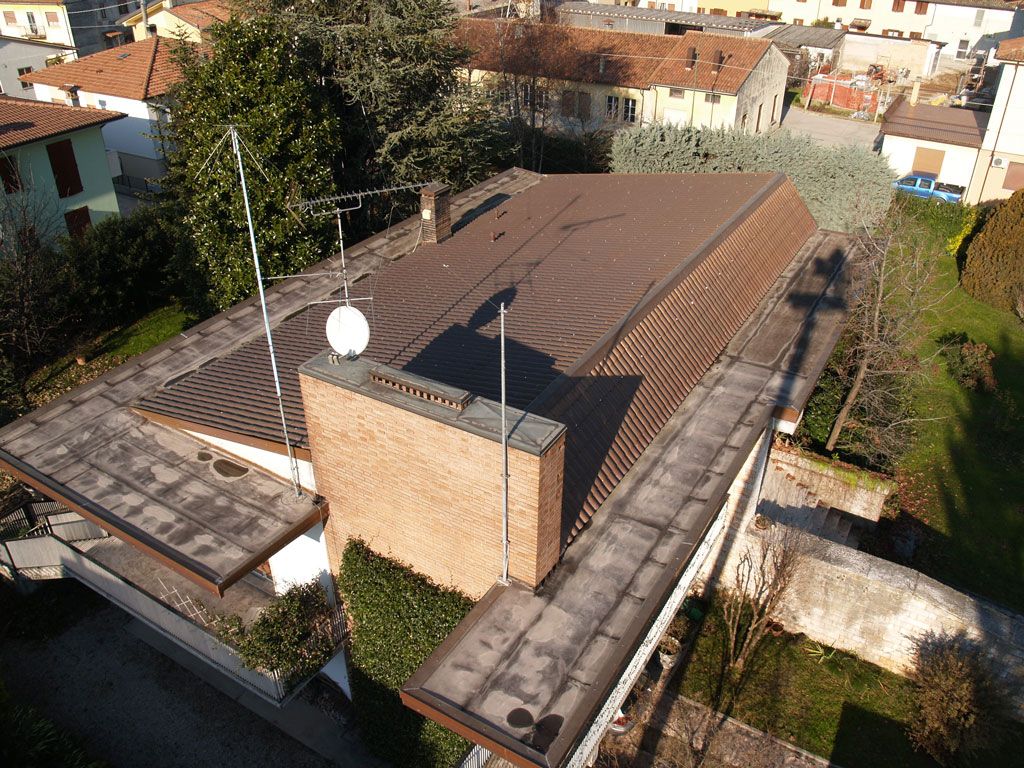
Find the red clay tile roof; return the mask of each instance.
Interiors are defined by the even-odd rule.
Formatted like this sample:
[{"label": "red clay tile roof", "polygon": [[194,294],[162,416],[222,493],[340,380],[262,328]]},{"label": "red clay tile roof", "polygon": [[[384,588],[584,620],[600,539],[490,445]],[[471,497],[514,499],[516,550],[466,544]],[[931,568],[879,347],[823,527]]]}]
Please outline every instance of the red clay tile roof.
[{"label": "red clay tile roof", "polygon": [[961,108],[935,106],[924,104],[912,105],[901,96],[896,98],[884,115],[881,130],[883,134],[970,147],[980,147],[991,113]]},{"label": "red clay tile roof", "polygon": [[[653,84],[735,94],[771,46],[771,40],[687,31],[683,36],[635,34],[544,24],[491,20],[462,19],[457,28],[457,35],[473,52],[470,65],[473,69],[590,83],[598,83],[645,89]],[[716,72],[712,62],[719,51],[725,56],[724,65]],[[698,62],[688,69],[688,50],[696,47]]]},{"label": "red clay tile roof", "polygon": [[167,93],[170,87],[181,80],[180,70],[173,58],[173,48],[180,44],[175,40],[154,36],[147,39],[109,49],[72,61],[35,71],[21,77],[24,82],[36,83],[59,87],[74,85],[88,92],[139,100],[157,98]]},{"label": "red clay tile roof", "polygon": [[84,128],[100,125],[124,117],[122,112],[74,107],[5,96],[0,96],[0,150],[8,150],[19,146]]},{"label": "red clay tile roof", "polygon": [[[509,404],[566,423],[568,430],[563,540],[571,539],[657,433],[816,226],[790,182],[769,174],[705,174],[701,175],[552,175],[499,206],[500,216],[482,214],[440,245],[423,244],[413,253],[351,287],[354,297],[374,297],[367,311],[372,330],[367,358],[494,399],[499,398],[496,302],[503,300],[511,307],[506,321]],[[252,438],[281,442],[266,342],[261,337],[154,393],[139,405],[143,410]],[[300,365],[327,347],[323,329],[331,305],[319,304],[278,326],[273,332],[291,433],[301,446],[307,441],[297,370]],[[700,208],[680,208],[689,200],[700,200]]]},{"label": "red clay tile roof", "polygon": [[1024,62],[1024,37],[1004,40],[999,44],[996,54],[996,58],[1003,61]]},{"label": "red clay tile roof", "polygon": [[225,22],[231,18],[231,10],[229,4],[220,0],[201,0],[199,2],[176,5],[168,10],[172,15],[201,31],[216,23]]}]

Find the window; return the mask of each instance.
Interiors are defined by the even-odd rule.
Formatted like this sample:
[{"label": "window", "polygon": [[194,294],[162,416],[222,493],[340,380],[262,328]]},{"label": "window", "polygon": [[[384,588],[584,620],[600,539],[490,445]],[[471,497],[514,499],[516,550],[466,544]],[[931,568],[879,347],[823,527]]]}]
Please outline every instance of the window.
[{"label": "window", "polygon": [[771,121],[773,125],[776,121],[776,112],[778,96],[777,94],[773,96],[772,110],[771,115]]},{"label": "window", "polygon": [[832,5],[836,7],[845,7],[846,5],[846,0],[832,0]]},{"label": "window", "polygon": [[119,3],[118,6],[118,11],[119,15],[123,16],[129,12],[129,7],[127,3]]},{"label": "window", "polygon": [[892,11],[895,12],[903,12],[905,5],[905,0],[893,0]]},{"label": "window", "polygon": [[[19,78],[32,72],[33,68],[31,66],[27,67],[17,68],[17,73]],[[21,89],[26,90],[32,88],[32,84],[22,81],[21,84]]]},{"label": "window", "polygon": [[68,211],[64,214],[66,224],[69,234],[73,237],[81,237],[91,226],[91,220],[88,207],[84,206]]},{"label": "window", "polygon": [[715,104],[719,104],[721,101],[721,95],[718,94],[706,93],[704,98],[706,103]]},{"label": "window", "polygon": [[16,160],[12,157],[5,155],[0,156],[0,179],[2,179],[4,189],[7,194],[18,191],[22,188],[19,169]]},{"label": "window", "polygon": [[974,22],[974,26],[978,27],[982,26],[984,19],[984,9],[978,9],[976,12]]},{"label": "window", "polygon": [[625,98],[623,101],[623,113],[622,118],[624,122],[631,123],[636,123],[636,107],[637,103],[635,99]]},{"label": "window", "polygon": [[101,18],[105,20],[106,19],[108,18],[108,12],[106,7],[104,6],[99,9]]},{"label": "window", "polygon": [[915,4],[915,15],[923,15],[927,13],[928,7],[928,3],[926,2],[917,1]]},{"label": "window", "polygon": [[685,89],[681,88],[669,88],[669,97],[674,98],[684,98],[685,94]]},{"label": "window", "polygon": [[577,118],[587,123],[591,118],[591,98],[590,93],[583,91],[566,91],[562,92],[561,113],[563,118]]},{"label": "window", "polygon": [[48,144],[46,148],[57,189],[60,198],[65,198],[81,192],[83,188],[71,140],[66,139],[54,143]]},{"label": "window", "polygon": [[29,11],[30,12],[26,12],[26,18],[29,29],[30,35],[38,35],[39,33],[38,28],[36,24],[35,15],[33,12]]},{"label": "window", "polygon": [[610,120],[617,120],[619,113],[619,102],[620,100],[618,96],[610,95],[606,97],[606,117]]},{"label": "window", "polygon": [[802,19],[794,19],[793,22],[794,25],[804,25],[804,20]]},{"label": "window", "polygon": [[907,36],[911,39],[922,39],[922,33],[920,32],[910,32]]},{"label": "window", "polygon": [[1009,191],[1016,191],[1024,187],[1024,163],[1016,162],[1011,161],[1008,165],[1002,185],[1003,189]]},{"label": "window", "polygon": [[899,30],[883,30],[883,35],[887,37],[896,38],[901,38],[903,33]]},{"label": "window", "polygon": [[[936,178],[940,175],[942,167],[944,161],[945,151],[921,147],[917,147],[913,161],[911,173],[915,175]],[[924,189],[931,189],[930,184]]]},{"label": "window", "polygon": [[45,12],[45,16],[48,26],[53,27],[58,27],[59,23],[58,14],[55,12]]},{"label": "window", "polygon": [[859,8],[866,10],[870,10],[872,6],[872,0],[860,0]]},{"label": "window", "polygon": [[7,25],[15,25],[17,22],[15,12],[11,11],[3,11],[4,23]]},{"label": "window", "polygon": [[959,41],[958,48],[956,54],[956,59],[963,59],[967,58],[968,50],[970,45],[969,40],[964,39]]}]

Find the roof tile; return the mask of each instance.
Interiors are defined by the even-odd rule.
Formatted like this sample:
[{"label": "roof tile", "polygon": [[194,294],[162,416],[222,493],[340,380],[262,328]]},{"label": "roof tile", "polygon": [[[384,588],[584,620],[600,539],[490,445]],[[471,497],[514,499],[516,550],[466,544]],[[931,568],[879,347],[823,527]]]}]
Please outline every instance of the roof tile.
[{"label": "roof tile", "polygon": [[0,96],[0,150],[6,150],[29,143],[89,127],[103,124],[124,117],[123,113],[105,110],[91,109]]}]

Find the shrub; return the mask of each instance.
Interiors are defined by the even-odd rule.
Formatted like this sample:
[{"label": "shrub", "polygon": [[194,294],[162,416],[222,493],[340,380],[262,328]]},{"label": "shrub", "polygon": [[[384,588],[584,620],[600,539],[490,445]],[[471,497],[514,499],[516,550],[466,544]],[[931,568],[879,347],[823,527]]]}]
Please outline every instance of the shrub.
[{"label": "shrub", "polygon": [[995,354],[985,343],[972,341],[964,333],[949,332],[938,339],[943,345],[942,354],[946,361],[948,373],[961,385],[972,390],[980,388],[984,391],[993,392],[998,388],[992,366]]},{"label": "shrub", "polygon": [[619,173],[663,173],[784,172],[790,177],[820,227],[851,232],[874,227],[886,213],[893,195],[891,184],[893,176],[885,158],[861,147],[821,145],[809,137],[781,131],[768,134],[750,134],[739,131],[654,125],[618,132],[613,139],[611,154],[612,170]]},{"label": "shrub", "polygon": [[103,764],[91,760],[67,733],[61,730],[30,707],[13,702],[4,688],[0,685],[0,732],[4,735],[0,741],[0,764],[10,766],[60,766],[64,768],[102,768]]},{"label": "shrub", "polygon": [[292,586],[270,604],[247,629],[237,616],[219,617],[218,626],[221,637],[235,646],[242,661],[249,668],[278,673],[286,686],[308,677],[321,669],[330,659],[336,648],[335,634],[332,630],[330,610],[325,591],[317,579],[309,583]]},{"label": "shrub", "polygon": [[339,583],[351,625],[350,648],[350,679],[357,720],[364,740],[370,749],[396,766],[436,766],[444,768],[454,764],[469,746],[463,739],[405,707],[398,698],[401,686],[469,611],[473,603],[461,593],[440,587],[397,563],[376,554],[360,541],[351,541],[344,550]]},{"label": "shrub", "polygon": [[[1015,312],[1019,309],[1024,310],[1024,295],[1024,190],[1019,190],[997,208],[968,247],[962,278],[962,284],[965,290],[976,298],[1004,310]],[[1017,315],[1024,318],[1024,311]]]},{"label": "shrub", "polygon": [[917,643],[914,669],[910,677],[916,689],[916,711],[910,722],[908,734],[915,747],[928,753],[942,766],[954,765],[970,760],[980,753],[996,747],[1008,701],[1005,690],[995,676],[989,659],[978,644],[961,635],[927,633]]}]

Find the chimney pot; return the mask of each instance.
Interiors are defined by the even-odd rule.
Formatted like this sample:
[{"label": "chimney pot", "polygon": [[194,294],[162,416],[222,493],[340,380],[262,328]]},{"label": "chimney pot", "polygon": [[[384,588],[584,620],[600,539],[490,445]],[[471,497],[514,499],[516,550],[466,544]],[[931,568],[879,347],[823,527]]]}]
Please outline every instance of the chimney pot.
[{"label": "chimney pot", "polygon": [[450,194],[450,185],[434,182],[421,189],[421,218],[422,240],[427,243],[439,243],[451,237]]},{"label": "chimney pot", "polygon": [[909,102],[912,107],[918,104],[920,94],[921,82],[920,78],[917,78],[913,84]]}]

